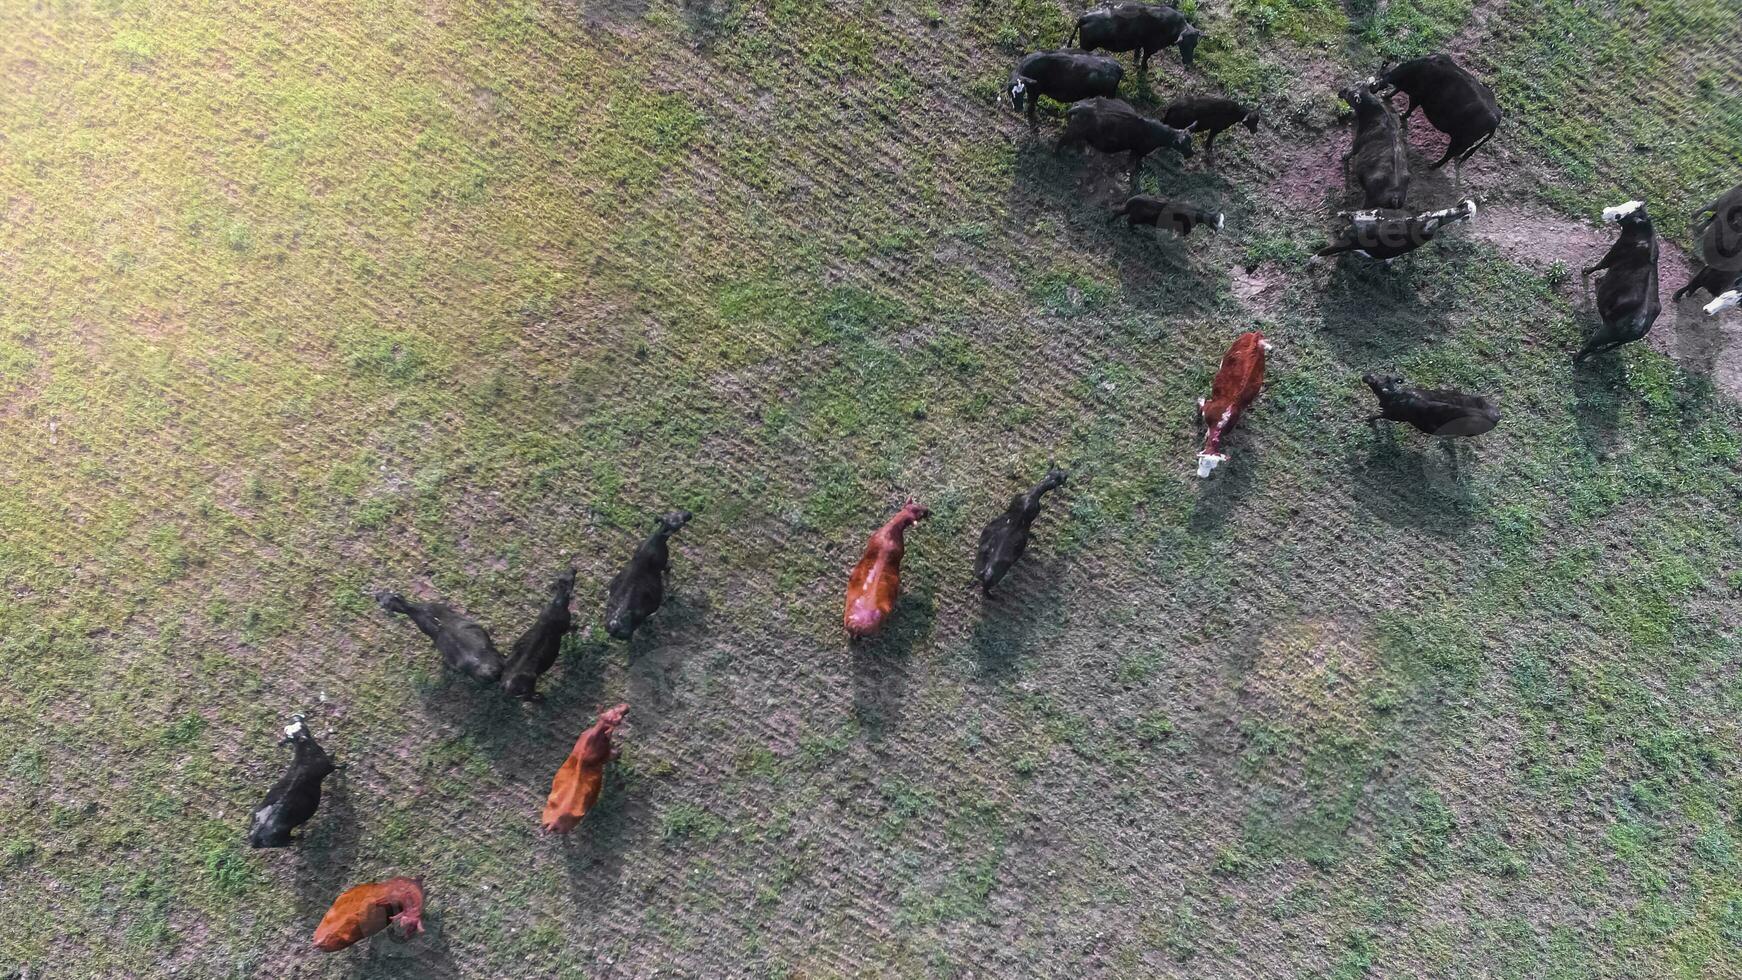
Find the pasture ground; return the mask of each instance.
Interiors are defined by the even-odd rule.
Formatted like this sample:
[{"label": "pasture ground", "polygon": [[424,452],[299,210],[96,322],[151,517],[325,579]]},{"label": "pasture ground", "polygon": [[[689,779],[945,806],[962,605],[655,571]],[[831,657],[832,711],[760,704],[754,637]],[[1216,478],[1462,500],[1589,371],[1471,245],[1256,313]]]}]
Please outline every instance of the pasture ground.
[{"label": "pasture ground", "polygon": [[[1660,219],[1672,288],[1690,211],[1742,177],[1742,10],[1734,0],[1200,0],[1192,15],[1210,34],[1190,71],[1168,52],[1128,95],[1146,106],[1193,88],[1260,100],[1273,126],[1224,138],[1220,170],[1159,159],[1146,185],[1224,208],[1227,231],[1176,242],[1106,224],[1125,178],[1113,160],[1051,152],[1057,112],[1033,135],[995,96],[1015,57],[1069,31],[1054,2],[362,2],[25,0],[0,7],[0,974],[36,977],[545,977],[638,976],[1716,977],[1742,974],[1739,615],[1742,417],[1733,398],[1738,325],[1667,308],[1652,339],[1574,374],[1567,359],[1592,324],[1576,276],[1599,209],[1641,195]],[[1303,266],[1336,209],[1337,86],[1394,59],[1445,46],[1494,83],[1510,119],[1465,179],[1485,207],[1475,226],[1390,268]],[[371,605],[377,587],[455,598],[510,642],[572,560],[585,622],[531,708],[445,677],[421,636]],[[249,853],[245,817],[287,762],[272,741],[298,709],[348,765],[297,849]],[[1499,395],[1503,426],[1450,454],[1407,430],[1369,430],[1362,371],[1380,369]],[[843,580],[869,532],[910,493],[935,515],[910,535],[899,618],[884,639],[849,650],[838,626]],[[1259,326],[1277,343],[1267,387],[1214,481],[1193,478],[1194,405],[1234,335]],[[341,887],[399,872],[427,876],[430,934],[317,956],[307,937]],[[661,509],[699,515],[676,539],[673,597],[629,646],[606,642],[596,614],[603,585]],[[601,807],[570,840],[539,839],[536,818],[553,771],[597,710],[620,699],[633,705]],[[1055,459],[1074,470],[1003,597],[985,604],[966,587],[977,528]],[[1450,206],[1449,175],[1419,175],[1414,203]]]}]

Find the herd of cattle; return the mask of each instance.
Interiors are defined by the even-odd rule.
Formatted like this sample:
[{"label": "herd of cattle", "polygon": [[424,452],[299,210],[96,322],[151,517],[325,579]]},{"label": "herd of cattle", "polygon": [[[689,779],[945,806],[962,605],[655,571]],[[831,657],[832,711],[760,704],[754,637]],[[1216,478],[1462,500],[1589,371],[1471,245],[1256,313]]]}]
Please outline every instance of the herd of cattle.
[{"label": "herd of cattle", "polygon": [[[1069,104],[1059,148],[1087,145],[1107,154],[1130,153],[1134,191],[1144,157],[1161,149],[1192,156],[1194,136],[1202,136],[1213,167],[1215,137],[1239,124],[1257,132],[1261,111],[1218,96],[1181,97],[1166,107],[1161,119],[1150,118],[1116,96],[1125,73],[1119,62],[1092,51],[1134,52],[1141,73],[1155,52],[1176,46],[1187,67],[1203,34],[1176,8],[1117,2],[1082,15],[1068,41],[1079,49],[1038,52],[1022,58],[1010,78],[1007,94],[1034,127],[1040,97]],[[1491,90],[1444,54],[1407,62],[1338,93],[1354,113],[1354,138],[1345,176],[1359,186],[1365,210],[1339,215],[1342,225],[1313,261],[1347,252],[1388,263],[1430,241],[1446,226],[1474,218],[1475,202],[1416,214],[1404,212],[1410,188],[1403,123],[1418,107],[1450,143],[1435,167],[1459,166],[1494,135],[1503,117]],[[536,681],[556,663],[563,637],[572,630],[573,569],[553,580],[549,601],[504,658],[483,626],[446,603],[416,602],[386,591],[377,597],[382,610],[409,618],[432,642],[447,668],[525,700],[537,700]],[[1595,295],[1601,323],[1574,362],[1644,337],[1659,314],[1656,233],[1642,201],[1604,211],[1621,235],[1603,258],[1582,275],[1606,271]],[[322,780],[337,768],[299,714],[293,718],[280,743],[293,746],[293,763],[252,816],[246,839],[254,847],[284,847],[318,809]],[[843,626],[854,641],[878,633],[896,607],[905,531],[928,516],[927,508],[910,501],[871,536],[848,581]],[[400,877],[356,886],[338,897],[314,934],[316,948],[337,951],[397,924],[397,939],[422,931],[422,879]],[[1412,386],[1399,377],[1369,374],[1362,378],[1380,403],[1369,421],[1396,420],[1434,436],[1475,436],[1493,429],[1501,419],[1493,398]],[[1197,473],[1207,478],[1226,457],[1221,443],[1262,389],[1268,342],[1254,330],[1235,339],[1198,408],[1205,432]],[[626,641],[663,603],[669,564],[668,539],[692,518],[688,511],[665,514],[608,587],[604,621],[609,635]],[[556,774],[540,820],[545,832],[572,832],[599,798],[606,765],[616,756],[611,737],[629,709],[618,703],[582,734]],[[1705,288],[1717,298],[1705,309],[1711,314],[1742,304],[1742,189],[1740,185],[1694,216],[1705,264],[1674,300]],[[1065,484],[1068,473],[1055,467],[983,528],[975,558],[974,579],[988,596],[1022,555],[1045,495]],[[1224,215],[1165,198],[1134,193],[1113,211],[1111,219],[1162,227],[1184,237],[1200,224],[1222,229]],[[1401,119],[1389,103],[1399,91],[1410,99]]]}]

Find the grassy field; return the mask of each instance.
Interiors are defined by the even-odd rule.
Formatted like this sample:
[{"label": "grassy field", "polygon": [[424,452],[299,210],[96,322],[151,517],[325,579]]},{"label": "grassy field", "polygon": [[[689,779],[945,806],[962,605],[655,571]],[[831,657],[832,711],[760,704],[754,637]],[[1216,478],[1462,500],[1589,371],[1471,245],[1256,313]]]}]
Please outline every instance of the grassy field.
[{"label": "grassy field", "polygon": [[[1593,323],[1572,275],[1462,232],[1385,270],[1303,265],[1344,199],[1321,173],[1342,139],[1333,90],[1388,60],[1448,47],[1495,84],[1509,121],[1464,177],[1477,197],[1567,224],[1634,196],[1648,200],[1669,246],[1688,244],[1684,215],[1742,177],[1742,5],[1735,0],[1187,0],[1208,36],[1191,71],[1166,52],[1128,94],[1143,105],[1206,89],[1260,100],[1273,127],[1220,139],[1221,169],[1158,159],[1146,183],[1227,211],[1223,235],[1159,240],[1105,223],[1125,189],[1122,162],[1052,152],[1056,112],[1035,136],[995,95],[1018,54],[1061,42],[1075,10],[1044,0],[907,3],[619,0],[528,2],[17,0],[0,10],[0,977],[1128,976],[1649,978],[1742,976],[1742,411],[1701,365],[1674,356],[1694,335],[1724,347],[1742,328],[1666,310],[1655,338],[1575,374],[1567,361]],[[532,707],[446,677],[426,641],[369,601],[377,587],[453,598],[510,642],[567,562],[579,568],[578,631]],[[1502,427],[1450,455],[1407,430],[1370,432],[1360,373],[1378,368],[1499,395]],[[298,710],[343,763],[300,847],[250,853],[245,820],[288,759],[272,741]],[[839,627],[843,585],[867,535],[910,494],[934,511],[908,538],[904,602],[884,639],[850,650]],[[1258,326],[1276,343],[1266,388],[1213,481],[1195,480],[1193,406],[1233,336]],[[427,876],[429,935],[322,956],[308,937],[342,887],[399,873]],[[617,699],[632,705],[601,806],[569,840],[539,838],[538,808],[575,736]],[[966,586],[977,529],[1053,460],[1074,469],[1002,599],[985,604]],[[604,638],[603,585],[663,509],[698,515],[676,539],[669,604],[628,646]],[[1449,179],[1422,175],[1413,203],[1449,207]]]}]

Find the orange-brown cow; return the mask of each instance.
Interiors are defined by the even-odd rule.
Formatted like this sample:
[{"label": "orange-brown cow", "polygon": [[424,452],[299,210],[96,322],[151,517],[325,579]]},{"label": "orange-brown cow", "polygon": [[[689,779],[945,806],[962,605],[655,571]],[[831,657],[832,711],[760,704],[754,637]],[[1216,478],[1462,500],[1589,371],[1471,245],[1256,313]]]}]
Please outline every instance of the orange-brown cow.
[{"label": "orange-brown cow", "polygon": [[911,500],[869,539],[864,555],[853,570],[848,586],[844,620],[845,627],[851,638],[858,639],[874,635],[892,611],[898,598],[900,565],[904,551],[904,533],[906,528],[929,516],[929,510]]},{"label": "orange-brown cow", "polygon": [[323,918],[314,935],[313,945],[322,951],[333,952],[346,948],[386,929],[391,924],[399,926],[401,932],[394,937],[403,941],[424,930],[421,919],[424,897],[421,878],[394,877],[385,881],[357,885],[340,895]]},{"label": "orange-brown cow", "polygon": [[617,757],[619,751],[612,746],[611,735],[623,722],[628,709],[628,704],[619,704],[599,714],[597,723],[583,733],[555,777],[541,820],[543,831],[565,835],[576,827],[596,803],[601,795],[605,765]]},{"label": "orange-brown cow", "polygon": [[1271,346],[1257,330],[1241,335],[1229,349],[1213,382],[1211,397],[1198,400],[1199,413],[1207,427],[1203,450],[1198,456],[1198,477],[1207,478],[1220,463],[1229,458],[1220,451],[1222,440],[1238,421],[1241,415],[1259,396],[1263,381],[1266,355]]}]

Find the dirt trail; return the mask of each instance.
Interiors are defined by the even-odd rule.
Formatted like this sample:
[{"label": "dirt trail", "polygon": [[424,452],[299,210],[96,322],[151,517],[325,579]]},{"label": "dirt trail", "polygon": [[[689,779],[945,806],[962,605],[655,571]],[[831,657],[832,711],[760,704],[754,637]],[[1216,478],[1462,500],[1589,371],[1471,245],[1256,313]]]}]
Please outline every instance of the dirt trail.
[{"label": "dirt trail", "polygon": [[[1659,291],[1663,311],[1646,342],[1692,373],[1708,376],[1716,388],[1735,399],[1742,400],[1742,317],[1733,312],[1717,317],[1706,316],[1701,307],[1712,298],[1703,293],[1683,300],[1679,305],[1672,302],[1673,293],[1688,281],[1696,266],[1680,248],[1664,243],[1660,246]],[[1469,233],[1497,248],[1510,259],[1522,265],[1545,270],[1558,262],[1570,272],[1560,289],[1578,309],[1594,318],[1594,288],[1580,280],[1579,270],[1598,261],[1613,241],[1613,230],[1577,221],[1547,210],[1502,204],[1479,215]]]}]

